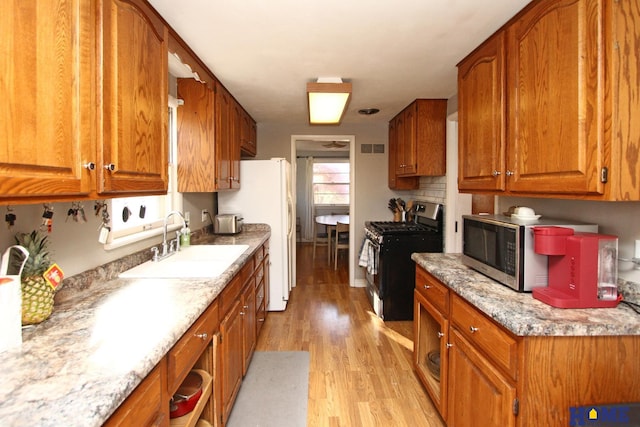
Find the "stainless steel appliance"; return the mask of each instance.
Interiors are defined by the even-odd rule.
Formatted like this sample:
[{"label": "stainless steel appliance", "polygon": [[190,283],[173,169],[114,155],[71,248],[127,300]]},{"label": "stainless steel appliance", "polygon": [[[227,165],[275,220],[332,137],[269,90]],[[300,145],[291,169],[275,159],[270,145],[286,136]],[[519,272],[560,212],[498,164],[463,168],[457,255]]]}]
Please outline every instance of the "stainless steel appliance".
[{"label": "stainless steel appliance", "polygon": [[548,269],[546,256],[535,253],[534,245],[533,226],[558,226],[567,227],[579,232],[598,232],[598,226],[593,224],[584,224],[580,222],[545,218],[527,221],[517,220],[505,215],[463,215],[463,246],[462,263],[520,292],[530,291],[535,287],[547,286],[548,280]]},{"label": "stainless steel appliance", "polygon": [[243,224],[243,219],[240,215],[236,214],[219,214],[215,216],[214,229],[214,234],[237,234],[241,232]]},{"label": "stainless steel appliance", "polygon": [[443,252],[443,205],[419,201],[415,206],[415,216],[413,222],[369,221],[365,223],[365,240],[363,244],[363,250],[369,249],[367,271],[366,275],[368,296],[376,314],[384,320],[413,320],[413,291],[415,283],[415,264],[411,259],[411,254],[417,252]]}]

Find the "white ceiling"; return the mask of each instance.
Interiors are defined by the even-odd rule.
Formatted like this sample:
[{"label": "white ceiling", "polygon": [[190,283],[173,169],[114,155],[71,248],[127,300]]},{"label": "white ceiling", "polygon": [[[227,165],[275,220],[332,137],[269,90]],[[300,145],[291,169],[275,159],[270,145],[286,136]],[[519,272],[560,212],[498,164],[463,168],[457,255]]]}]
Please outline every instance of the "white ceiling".
[{"label": "white ceiling", "polygon": [[[353,83],[352,101],[342,123],[387,122],[415,98],[449,98],[456,93],[456,64],[530,1],[527,0],[232,0],[148,0],[152,4],[258,123],[289,124],[307,124],[306,83],[321,77],[340,77]],[[382,110],[376,116],[357,115],[357,110],[371,107]]]}]

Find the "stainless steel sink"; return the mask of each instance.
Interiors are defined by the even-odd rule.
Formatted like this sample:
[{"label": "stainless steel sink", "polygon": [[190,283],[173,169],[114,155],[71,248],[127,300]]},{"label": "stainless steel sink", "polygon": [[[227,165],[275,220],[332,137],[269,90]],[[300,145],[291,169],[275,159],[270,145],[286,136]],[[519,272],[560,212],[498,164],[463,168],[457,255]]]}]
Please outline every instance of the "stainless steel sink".
[{"label": "stainless steel sink", "polygon": [[123,272],[118,276],[121,278],[215,278],[219,276],[229,267],[248,249],[250,245],[195,245],[181,248],[176,254],[157,262],[149,261]]}]

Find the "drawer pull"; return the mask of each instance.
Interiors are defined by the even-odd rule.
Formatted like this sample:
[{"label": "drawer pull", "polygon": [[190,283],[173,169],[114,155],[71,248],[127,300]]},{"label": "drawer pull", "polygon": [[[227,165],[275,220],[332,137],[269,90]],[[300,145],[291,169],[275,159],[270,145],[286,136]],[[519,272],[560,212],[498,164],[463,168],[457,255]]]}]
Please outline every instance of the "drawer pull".
[{"label": "drawer pull", "polygon": [[442,338],[444,335],[444,333],[442,332],[437,332],[437,334],[438,338]]},{"label": "drawer pull", "polygon": [[447,349],[453,347],[453,344],[449,343],[447,343],[446,346]]},{"label": "drawer pull", "polygon": [[426,290],[431,288],[431,286],[425,284],[424,286],[423,284],[423,289],[424,289]]},{"label": "drawer pull", "polygon": [[249,307],[249,305],[244,305],[243,307],[244,309],[248,309]]},{"label": "drawer pull", "polygon": [[202,339],[202,340],[206,340],[208,338],[208,334],[206,333],[201,333],[199,334],[195,334],[196,337]]},{"label": "drawer pull", "polygon": [[469,329],[471,333],[474,333],[478,331],[478,328],[476,327],[470,326]]},{"label": "drawer pull", "polygon": [[265,318],[259,318],[258,321],[260,322],[264,322],[265,320]]}]

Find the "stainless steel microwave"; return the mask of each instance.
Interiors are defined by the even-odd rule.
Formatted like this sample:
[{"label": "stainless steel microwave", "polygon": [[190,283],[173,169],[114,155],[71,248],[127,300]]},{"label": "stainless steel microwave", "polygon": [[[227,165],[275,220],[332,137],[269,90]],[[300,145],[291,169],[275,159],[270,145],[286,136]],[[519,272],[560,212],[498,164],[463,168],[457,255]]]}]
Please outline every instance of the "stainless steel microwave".
[{"label": "stainless steel microwave", "polygon": [[520,292],[530,292],[534,287],[547,286],[548,282],[548,257],[534,252],[532,227],[537,226],[559,226],[571,228],[578,232],[598,232],[598,226],[593,224],[584,224],[572,221],[544,218],[533,221],[520,221],[504,215],[464,215],[463,220],[463,246],[462,263]]}]

